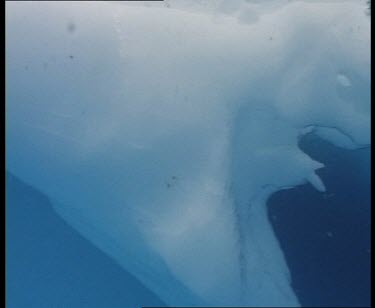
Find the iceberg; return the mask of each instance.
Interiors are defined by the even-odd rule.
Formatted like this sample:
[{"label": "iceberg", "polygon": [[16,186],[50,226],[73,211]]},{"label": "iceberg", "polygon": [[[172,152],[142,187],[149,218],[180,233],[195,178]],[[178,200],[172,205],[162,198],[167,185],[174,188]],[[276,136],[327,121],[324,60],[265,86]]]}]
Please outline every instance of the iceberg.
[{"label": "iceberg", "polygon": [[321,137],[339,146],[352,149],[370,145],[370,23],[362,1],[232,1],[167,1],[158,3],[76,2],[6,2],[6,169],[47,196],[57,212],[75,228],[170,305],[195,306],[300,306],[292,288],[289,269],[267,216],[266,201],[273,192],[310,182],[318,191],[325,191],[324,184],[315,171],[324,165],[312,159],[298,147],[298,139],[313,130]]}]

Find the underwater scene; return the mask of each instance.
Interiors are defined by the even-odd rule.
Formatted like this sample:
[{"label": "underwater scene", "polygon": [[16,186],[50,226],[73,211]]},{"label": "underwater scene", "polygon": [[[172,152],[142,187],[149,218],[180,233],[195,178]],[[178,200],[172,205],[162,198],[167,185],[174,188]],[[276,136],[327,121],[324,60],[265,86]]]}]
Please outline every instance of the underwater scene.
[{"label": "underwater scene", "polygon": [[359,0],[268,0],[165,0],[158,1],[6,1],[6,208],[6,308],[67,308],[220,307],[371,307],[371,184],[370,2]]}]

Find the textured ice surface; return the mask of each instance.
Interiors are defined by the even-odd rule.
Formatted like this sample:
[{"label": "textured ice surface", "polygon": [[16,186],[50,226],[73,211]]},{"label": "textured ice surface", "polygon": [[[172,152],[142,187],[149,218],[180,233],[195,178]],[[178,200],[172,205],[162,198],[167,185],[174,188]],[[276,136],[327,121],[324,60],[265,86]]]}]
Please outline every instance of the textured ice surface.
[{"label": "textured ice surface", "polygon": [[281,250],[267,219],[265,203],[269,195],[278,190],[309,182],[319,190],[324,191],[324,185],[315,172],[322,164],[312,159],[298,148],[298,137],[314,129],[322,137],[338,145],[350,148],[366,146],[370,141],[370,38],[370,22],[361,1],[322,2],[256,1],[168,2],[161,4],[139,3],[135,4],[90,2],[26,2],[6,3],[7,169],[46,194],[53,202],[56,210],[79,231],[116,260],[168,303],[174,305],[196,305],[299,306],[290,284],[289,272]]}]

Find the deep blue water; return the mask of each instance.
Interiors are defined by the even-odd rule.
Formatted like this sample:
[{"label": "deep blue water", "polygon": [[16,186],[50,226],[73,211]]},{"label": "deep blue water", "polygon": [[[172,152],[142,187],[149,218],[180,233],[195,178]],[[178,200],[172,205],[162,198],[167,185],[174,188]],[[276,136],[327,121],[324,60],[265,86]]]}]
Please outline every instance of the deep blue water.
[{"label": "deep blue water", "polygon": [[337,148],[311,134],[303,138],[300,143],[301,149],[313,158],[325,164],[325,168],[318,171],[326,186],[327,193],[319,193],[310,185],[305,185],[275,193],[268,202],[269,215],[276,233],[286,257],[292,275],[293,287],[303,306],[338,307],[370,307],[370,282],[371,258],[370,247],[371,243],[370,174],[370,148],[352,151]]}]

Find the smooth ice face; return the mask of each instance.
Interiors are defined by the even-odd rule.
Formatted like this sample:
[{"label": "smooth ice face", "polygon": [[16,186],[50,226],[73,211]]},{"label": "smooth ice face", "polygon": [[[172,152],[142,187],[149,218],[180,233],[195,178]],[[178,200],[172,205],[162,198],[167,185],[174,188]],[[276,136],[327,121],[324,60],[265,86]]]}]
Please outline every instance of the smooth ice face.
[{"label": "smooth ice face", "polygon": [[164,5],[104,3],[8,2],[6,8],[6,74],[7,88],[6,123],[7,169],[46,194],[53,201],[57,211],[83,234],[115,259],[170,305],[247,306],[299,306],[298,301],[291,288],[288,268],[267,217],[265,203],[271,192],[308,182],[322,192],[326,188],[314,171],[324,166],[302,152],[296,145],[300,136],[312,130],[333,143],[350,149],[370,144],[370,71],[370,22],[362,3],[356,1],[324,3],[271,1],[266,5],[258,1],[234,1],[232,6],[221,1],[205,2],[168,2]]}]

